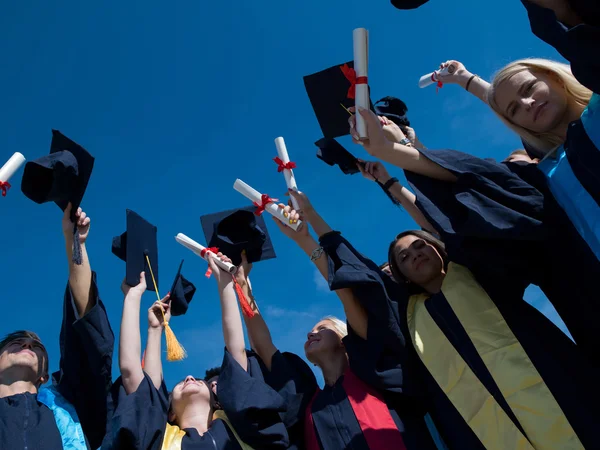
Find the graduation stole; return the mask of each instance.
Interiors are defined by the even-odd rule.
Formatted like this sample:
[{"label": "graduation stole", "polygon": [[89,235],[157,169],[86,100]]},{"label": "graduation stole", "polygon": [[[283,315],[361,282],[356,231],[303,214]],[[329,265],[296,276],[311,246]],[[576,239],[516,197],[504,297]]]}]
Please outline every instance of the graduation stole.
[{"label": "graduation stole", "polygon": [[[173,425],[167,424],[164,435],[163,443],[161,449],[164,450],[182,450],[182,440],[186,433],[177,426]],[[244,450],[255,450],[251,447],[243,442],[231,424],[224,411],[220,410],[216,410],[213,416],[213,420],[222,419],[233,433],[240,447]]]},{"label": "graduation stole", "polygon": [[[342,385],[370,450],[383,450],[387,449],[406,450],[402,435],[393,419],[387,406],[381,394],[358,378],[348,367],[345,372]],[[305,442],[306,450],[320,450],[312,415],[312,405],[321,391],[318,387],[305,412]]]},{"label": "graduation stole", "polygon": [[412,341],[420,358],[442,390],[486,449],[554,449],[571,449],[583,447],[556,400],[494,303],[467,268],[451,262],[441,292],[455,313],[527,436],[520,431],[450,342],[428,312],[425,303],[430,295],[423,294],[410,297],[408,308],[408,324]]},{"label": "graduation stole", "polygon": [[68,450],[86,450],[88,449],[82,427],[74,406],[63,397],[53,384],[49,386],[39,389],[37,400],[49,408],[52,412],[62,440],[63,449]]}]

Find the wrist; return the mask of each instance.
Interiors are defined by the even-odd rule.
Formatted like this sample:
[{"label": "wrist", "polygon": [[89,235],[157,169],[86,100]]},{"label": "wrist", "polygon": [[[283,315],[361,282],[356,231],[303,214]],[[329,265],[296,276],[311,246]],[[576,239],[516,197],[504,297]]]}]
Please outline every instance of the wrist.
[{"label": "wrist", "polygon": [[466,85],[469,80],[473,75],[469,70],[463,69],[465,70],[461,70],[455,75],[457,84],[459,84],[463,89],[466,88]]},{"label": "wrist", "polygon": [[157,326],[149,325],[148,330],[148,335],[153,336],[162,334],[163,326],[161,325]]}]

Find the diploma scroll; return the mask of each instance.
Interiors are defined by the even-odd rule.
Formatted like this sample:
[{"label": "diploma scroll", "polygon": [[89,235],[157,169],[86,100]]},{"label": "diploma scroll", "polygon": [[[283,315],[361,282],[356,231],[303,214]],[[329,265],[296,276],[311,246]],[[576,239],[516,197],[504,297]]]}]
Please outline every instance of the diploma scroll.
[{"label": "diploma scroll", "polygon": [[266,211],[272,215],[282,223],[296,231],[302,226],[302,222],[300,219],[295,223],[290,223],[290,220],[285,215],[284,211],[277,206],[273,201],[265,202],[263,199],[263,195],[238,178],[233,185],[234,189],[250,200],[253,204],[257,205],[259,213],[262,211]]},{"label": "diploma scroll", "polygon": [[359,112],[359,108],[370,109],[370,101],[368,81],[368,31],[363,28],[358,28],[353,30],[354,69],[356,74],[355,96],[356,118],[356,128],[360,140],[368,140],[367,129],[364,119]]},{"label": "diploma scroll", "polygon": [[445,68],[428,74],[421,77],[419,81],[419,87],[424,88],[436,83],[439,83],[441,76],[453,74],[457,68],[453,65],[450,65]]},{"label": "diploma scroll", "polygon": [[8,182],[10,179],[19,169],[26,161],[25,157],[19,152],[15,152],[11,157],[0,169],[0,182]]},{"label": "diploma scroll", "polygon": [[[279,159],[286,165],[290,163],[289,154],[288,154],[284,139],[283,137],[279,137],[275,139],[275,143]],[[298,190],[294,174],[292,169],[284,168],[283,172],[288,189],[291,189],[295,191],[299,191]],[[299,206],[297,200],[292,196],[291,199],[293,206],[296,211],[299,210]]]},{"label": "diploma scroll", "polygon": [[218,266],[223,270],[231,274],[232,274],[238,269],[232,263],[225,262],[220,259],[209,249],[203,246],[180,232],[175,238],[177,242],[184,246],[208,262],[208,256],[211,255],[213,256],[216,264]]}]

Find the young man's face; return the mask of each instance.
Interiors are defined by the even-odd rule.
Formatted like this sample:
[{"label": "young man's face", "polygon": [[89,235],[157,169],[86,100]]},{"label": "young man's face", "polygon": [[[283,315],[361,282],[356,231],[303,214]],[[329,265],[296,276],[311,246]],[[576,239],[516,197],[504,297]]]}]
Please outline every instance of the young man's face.
[{"label": "young man's face", "polygon": [[2,378],[2,373],[10,369],[20,367],[25,373],[29,372],[31,377],[37,379],[42,377],[47,378],[46,370],[47,354],[43,345],[40,341],[28,336],[23,335],[14,338],[5,344],[0,350],[0,381]]}]

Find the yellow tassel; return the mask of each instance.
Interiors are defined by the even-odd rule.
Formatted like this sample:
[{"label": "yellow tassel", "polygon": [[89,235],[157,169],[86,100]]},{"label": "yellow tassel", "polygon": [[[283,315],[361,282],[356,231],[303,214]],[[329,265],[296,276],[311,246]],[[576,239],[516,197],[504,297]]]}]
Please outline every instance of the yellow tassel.
[{"label": "yellow tassel", "polygon": [[[161,311],[163,317],[163,321],[165,329],[166,344],[167,350],[167,361],[179,361],[184,359],[187,355],[186,351],[177,339],[169,324],[166,320],[162,306]],[[155,289],[155,290],[159,303],[161,300],[157,285],[150,262],[148,255],[146,254],[147,263],[150,270],[151,276]]]}]

